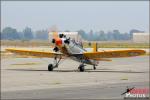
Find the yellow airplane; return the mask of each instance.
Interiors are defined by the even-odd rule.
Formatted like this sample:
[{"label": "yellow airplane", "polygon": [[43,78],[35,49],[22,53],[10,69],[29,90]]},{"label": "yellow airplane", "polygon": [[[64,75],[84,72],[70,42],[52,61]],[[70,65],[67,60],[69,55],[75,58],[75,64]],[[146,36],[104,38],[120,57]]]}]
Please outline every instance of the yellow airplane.
[{"label": "yellow airplane", "polygon": [[49,64],[48,67],[48,71],[53,71],[54,68],[57,68],[61,60],[62,59],[66,57],[70,57],[72,59],[81,63],[78,68],[80,72],[83,72],[85,69],[85,64],[88,64],[93,65],[93,69],[95,70],[97,65],[99,61],[111,61],[111,60],[107,58],[113,58],[130,57],[144,55],[146,52],[143,50],[137,50],[133,49],[127,50],[118,50],[104,51],[99,51],[98,52],[96,43],[94,43],[93,52],[89,52],[83,48],[83,46],[79,43],[78,43],[72,39],[66,37],[66,35],[62,34],[58,34],[57,32],[53,32],[53,37],[52,42],[55,46],[53,50],[55,52],[47,52],[31,50],[25,50],[13,48],[8,48],[5,50],[16,54],[22,55],[29,56],[41,57],[54,58],[54,60],[53,64]]}]

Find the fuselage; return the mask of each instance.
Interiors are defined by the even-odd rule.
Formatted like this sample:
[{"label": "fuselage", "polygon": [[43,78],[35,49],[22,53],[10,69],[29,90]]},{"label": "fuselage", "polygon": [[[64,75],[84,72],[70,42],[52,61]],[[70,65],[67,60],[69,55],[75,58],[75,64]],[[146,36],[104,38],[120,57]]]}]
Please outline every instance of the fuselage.
[{"label": "fuselage", "polygon": [[[87,52],[82,46],[81,44],[76,42],[77,41],[72,40],[71,39],[69,44],[61,43],[64,44],[58,47],[60,49],[60,53],[61,52],[66,56],[67,56],[76,61],[87,64],[93,65],[97,65],[97,61],[90,59],[84,57],[83,53]],[[65,38],[62,38],[62,42],[64,39]]]}]

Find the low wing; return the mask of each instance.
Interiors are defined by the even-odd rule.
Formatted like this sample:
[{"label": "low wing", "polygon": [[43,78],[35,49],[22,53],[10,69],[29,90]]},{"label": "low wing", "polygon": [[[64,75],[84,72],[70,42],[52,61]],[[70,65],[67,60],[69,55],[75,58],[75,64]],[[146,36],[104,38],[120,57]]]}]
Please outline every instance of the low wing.
[{"label": "low wing", "polygon": [[106,58],[113,58],[128,57],[137,56],[144,55],[146,52],[143,50],[112,50],[114,51],[109,51],[95,52],[89,52],[83,53],[84,56],[90,59]]},{"label": "low wing", "polygon": [[48,58],[53,58],[57,55],[62,55],[54,52],[46,52],[40,51],[30,50],[16,49],[12,48],[8,48],[7,50],[6,48],[6,51],[20,55],[26,56],[30,56],[33,57],[31,56],[36,57],[41,57],[39,58],[43,57]]},{"label": "low wing", "polygon": [[93,60],[102,61],[113,61],[111,59],[107,58],[92,58]]}]

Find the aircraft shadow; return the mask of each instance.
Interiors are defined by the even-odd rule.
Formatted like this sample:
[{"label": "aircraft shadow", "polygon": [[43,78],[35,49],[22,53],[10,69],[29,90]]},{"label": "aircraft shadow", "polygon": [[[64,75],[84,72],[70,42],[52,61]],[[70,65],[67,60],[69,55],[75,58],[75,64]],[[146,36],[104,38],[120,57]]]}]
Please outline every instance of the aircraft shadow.
[{"label": "aircraft shadow", "polygon": [[[97,70],[89,69],[85,69],[84,73],[85,72],[90,72],[88,73],[98,72],[102,72],[107,73],[105,72],[114,73],[147,73],[143,71],[144,72],[140,71],[122,71],[114,70],[104,69],[106,70],[102,69],[95,69]],[[44,71],[49,72],[47,70],[43,70],[29,69],[7,69],[5,70],[19,71],[32,71],[30,72],[34,71],[38,71],[36,72],[40,71]],[[79,70],[54,70],[51,72],[79,72]]]}]

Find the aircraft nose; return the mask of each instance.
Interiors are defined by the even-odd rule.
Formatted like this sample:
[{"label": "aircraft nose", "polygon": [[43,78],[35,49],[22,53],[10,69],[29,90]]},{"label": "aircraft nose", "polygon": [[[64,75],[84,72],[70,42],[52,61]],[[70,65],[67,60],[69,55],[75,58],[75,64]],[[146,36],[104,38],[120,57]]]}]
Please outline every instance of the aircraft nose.
[{"label": "aircraft nose", "polygon": [[56,39],[56,44],[57,46],[61,46],[62,44],[62,40],[60,39]]}]

